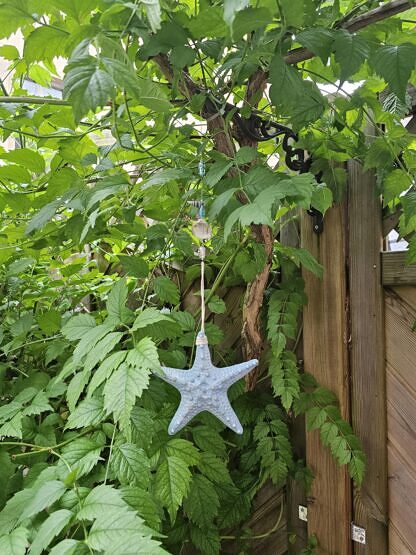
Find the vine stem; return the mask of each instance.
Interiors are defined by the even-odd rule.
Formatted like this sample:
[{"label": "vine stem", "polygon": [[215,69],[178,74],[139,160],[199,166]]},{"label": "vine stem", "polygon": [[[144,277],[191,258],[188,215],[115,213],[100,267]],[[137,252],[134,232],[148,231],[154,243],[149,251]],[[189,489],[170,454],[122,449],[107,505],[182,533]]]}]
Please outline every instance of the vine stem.
[{"label": "vine stem", "polygon": [[263,539],[271,535],[277,531],[281,523],[282,518],[283,514],[284,505],[282,500],[280,506],[280,510],[277,521],[271,529],[264,533],[252,536],[245,537],[229,535],[230,536],[220,536],[220,540],[237,540],[235,539],[241,540],[250,541]]}]

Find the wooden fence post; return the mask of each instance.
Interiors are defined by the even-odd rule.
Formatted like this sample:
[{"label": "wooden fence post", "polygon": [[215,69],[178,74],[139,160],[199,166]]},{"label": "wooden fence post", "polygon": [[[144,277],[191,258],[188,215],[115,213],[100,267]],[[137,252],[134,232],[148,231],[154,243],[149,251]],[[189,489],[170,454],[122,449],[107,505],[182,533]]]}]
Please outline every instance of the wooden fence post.
[{"label": "wooden fence post", "polygon": [[381,276],[382,225],[381,202],[376,193],[376,179],[373,173],[363,171],[362,166],[357,162],[352,160],[348,162],[349,248],[350,315],[351,327],[350,363],[351,381],[351,400],[352,424],[355,432],[361,439],[367,458],[367,470],[362,488],[354,493],[354,523],[366,529],[366,545],[354,544],[354,554],[359,555],[388,555],[388,535],[387,520],[388,516],[387,481],[387,455],[385,369],[384,330],[384,300]]},{"label": "wooden fence post", "polygon": [[[312,218],[305,213],[302,218],[302,246],[310,251],[324,268],[324,275],[322,279],[317,278],[307,271],[303,272],[308,303],[304,311],[304,351],[305,371],[313,375],[321,385],[333,391],[339,399],[341,412],[344,418],[349,419],[348,341],[349,337],[348,322],[347,274],[346,270],[347,252],[347,238],[346,205],[342,204],[329,209],[325,216],[323,234],[314,234]],[[308,505],[308,533],[317,535],[319,542],[318,555],[349,555],[353,552],[350,537],[351,509],[351,484],[346,468],[338,466],[328,449],[322,446],[318,431],[307,432],[306,439],[307,463],[315,473],[315,477]]]}]

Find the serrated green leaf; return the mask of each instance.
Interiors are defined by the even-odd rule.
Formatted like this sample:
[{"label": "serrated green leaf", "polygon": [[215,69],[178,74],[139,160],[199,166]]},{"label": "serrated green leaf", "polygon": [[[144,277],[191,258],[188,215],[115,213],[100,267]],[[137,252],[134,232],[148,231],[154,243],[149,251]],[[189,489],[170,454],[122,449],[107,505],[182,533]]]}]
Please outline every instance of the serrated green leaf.
[{"label": "serrated green leaf", "polygon": [[160,276],[155,279],[153,283],[155,293],[159,298],[163,302],[167,302],[174,305],[178,304],[179,300],[179,291],[177,285],[169,278],[165,276]]},{"label": "serrated green leaf", "polygon": [[225,461],[214,454],[209,452],[204,452],[200,454],[200,462],[198,463],[198,467],[202,474],[203,474],[212,481],[216,483],[230,483],[231,479],[227,465]]},{"label": "serrated green leaf", "polygon": [[191,479],[191,473],[186,462],[181,458],[174,456],[168,456],[159,466],[156,472],[155,492],[162,504],[168,510],[172,523],[175,519],[176,513],[183,499],[186,495],[188,491]]},{"label": "serrated green leaf", "polygon": [[127,351],[118,351],[111,354],[105,359],[94,373],[88,388],[88,396],[91,396],[96,389],[105,381],[109,378],[112,372],[119,367],[124,360],[127,354]]},{"label": "serrated green leaf", "polygon": [[156,502],[153,495],[149,492],[135,486],[125,486],[121,488],[123,500],[138,513],[152,529],[157,530],[159,529],[161,521],[161,509]]},{"label": "serrated green leaf", "polygon": [[321,27],[314,27],[316,28],[307,29],[296,35],[297,41],[303,46],[321,58],[322,61],[325,65],[331,52],[332,45],[334,38],[332,30]]},{"label": "serrated green leaf", "polygon": [[28,148],[19,148],[0,154],[0,159],[4,159],[11,162],[16,164],[21,165],[25,168],[36,173],[42,173],[45,169],[45,162],[43,158],[40,154],[33,150]]},{"label": "serrated green leaf", "polygon": [[325,408],[317,407],[312,407],[307,413],[307,426],[308,430],[313,430],[319,428],[323,425],[327,418],[327,413]]},{"label": "serrated green leaf", "polygon": [[189,465],[197,465],[200,460],[200,454],[198,450],[190,441],[184,439],[176,438],[168,441],[166,445],[166,451],[169,456],[175,456],[182,459]]},{"label": "serrated green leaf", "polygon": [[370,62],[375,71],[388,83],[389,89],[395,93],[401,101],[405,102],[405,97],[407,85],[409,81],[412,70],[415,69],[416,51],[416,45],[412,44],[402,44],[395,46],[380,46],[370,59]]},{"label": "serrated green leaf", "polygon": [[144,488],[148,486],[150,475],[150,463],[144,451],[133,444],[129,443],[125,443],[120,445],[119,445],[114,449],[113,456],[111,463],[114,471],[119,480],[122,485],[136,485],[144,487]]},{"label": "serrated green leaf", "polygon": [[141,257],[137,255],[129,256],[121,255],[117,255],[126,273],[137,278],[143,278],[147,276],[149,272],[149,267],[146,261]]},{"label": "serrated green leaf", "polygon": [[108,73],[99,67],[97,60],[91,56],[86,56],[69,62],[65,69],[64,86],[64,98],[68,99],[72,104],[75,118],[78,121],[91,110],[94,111],[99,107],[103,107],[107,102],[114,92],[114,81]]},{"label": "serrated green leaf", "polygon": [[135,330],[147,327],[149,325],[153,324],[157,322],[166,321],[173,321],[168,315],[161,312],[155,308],[151,307],[145,309],[141,311],[133,323],[132,330]]},{"label": "serrated green leaf", "polygon": [[63,529],[67,526],[73,517],[73,513],[65,508],[51,513],[46,520],[41,525],[31,545],[30,550],[30,555],[40,555],[50,544],[54,537],[61,533]]},{"label": "serrated green leaf", "polygon": [[333,45],[335,61],[341,66],[341,73],[340,77],[342,82],[346,80],[360,69],[360,67],[368,57],[369,53],[369,45],[364,38],[357,34],[352,34],[345,30],[340,29],[335,32],[334,44]]},{"label": "serrated green leaf", "polygon": [[216,314],[223,314],[226,310],[226,306],[225,302],[221,298],[216,295],[211,295],[207,304],[210,311]]},{"label": "serrated green leaf", "polygon": [[384,199],[386,203],[391,201],[398,197],[410,187],[410,183],[409,176],[407,172],[401,169],[395,169],[386,175],[383,182],[383,187]]},{"label": "serrated green leaf", "polygon": [[90,398],[81,402],[75,410],[75,411],[70,414],[64,429],[73,429],[96,425],[102,421],[105,417],[105,413],[102,399],[98,398]]},{"label": "serrated green leaf", "polygon": [[126,309],[125,305],[127,300],[128,290],[126,280],[123,278],[117,281],[113,286],[110,293],[109,293],[106,305],[109,317],[113,318],[117,322],[123,322],[125,318],[126,314]]},{"label": "serrated green leaf", "polygon": [[90,314],[81,313],[83,314],[78,314],[69,319],[62,328],[62,332],[65,337],[70,341],[74,341],[82,338],[85,333],[89,332],[92,328],[96,327],[96,323],[94,318]]},{"label": "serrated green leaf", "polygon": [[[140,397],[144,389],[148,388],[150,369],[138,366],[134,366],[123,363],[113,373],[106,383],[104,389],[104,406],[108,414],[112,412],[116,421],[119,422],[123,430],[128,433],[130,429],[130,417],[131,411],[136,401],[136,397]],[[135,356],[139,359],[139,354]]]},{"label": "serrated green leaf", "polygon": [[[74,440],[62,449],[62,454],[65,461],[70,466],[71,470],[76,472],[76,477],[78,478],[89,473],[101,459],[100,454],[103,448],[103,444],[94,439],[83,437]],[[67,467],[61,460],[58,465],[62,476],[66,478],[68,471]]]},{"label": "serrated green leaf", "polygon": [[19,519],[19,523],[37,514],[54,503],[62,497],[67,488],[63,482],[56,480],[52,480],[45,483],[39,487],[28,504],[25,507]]},{"label": "serrated green leaf", "polygon": [[200,528],[197,526],[192,526],[190,531],[191,541],[200,552],[204,555],[219,555],[221,546],[219,534],[217,529],[215,528],[208,529],[204,528]]},{"label": "serrated green leaf", "polygon": [[204,475],[195,474],[192,479],[189,491],[184,502],[184,508],[191,521],[202,528],[208,528],[212,527],[214,519],[217,515],[220,502],[214,486]]}]

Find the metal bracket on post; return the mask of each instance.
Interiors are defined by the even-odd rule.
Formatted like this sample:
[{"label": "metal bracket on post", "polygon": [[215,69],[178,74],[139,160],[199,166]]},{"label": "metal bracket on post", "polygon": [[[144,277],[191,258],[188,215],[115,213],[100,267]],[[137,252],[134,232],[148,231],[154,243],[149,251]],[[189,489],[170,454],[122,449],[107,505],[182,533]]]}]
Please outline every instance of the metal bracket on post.
[{"label": "metal bracket on post", "polygon": [[319,234],[323,233],[323,224],[324,218],[323,214],[314,208],[310,208],[307,212],[313,219],[313,229],[314,233]]},{"label": "metal bracket on post", "polygon": [[351,525],[351,537],[353,541],[362,544],[366,544],[366,530],[363,528],[356,525],[352,522]]}]

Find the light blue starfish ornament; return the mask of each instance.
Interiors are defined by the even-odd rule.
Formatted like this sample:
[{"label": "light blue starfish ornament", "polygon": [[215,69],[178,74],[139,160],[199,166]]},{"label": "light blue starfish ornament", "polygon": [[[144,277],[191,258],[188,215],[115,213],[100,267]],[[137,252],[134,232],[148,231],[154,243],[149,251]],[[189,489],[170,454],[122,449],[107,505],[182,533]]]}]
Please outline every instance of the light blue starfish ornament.
[{"label": "light blue starfish ornament", "polygon": [[202,330],[198,335],[196,342],[196,354],[194,364],[190,370],[162,367],[164,374],[159,376],[164,380],[178,389],[181,395],[181,401],[168,429],[168,433],[172,435],[178,432],[195,416],[203,411],[207,411],[214,415],[236,433],[242,434],[243,430],[242,426],[228,399],[227,391],[230,386],[248,373],[257,366],[259,362],[255,359],[228,367],[220,368],[215,367],[212,363],[206,335]]}]

